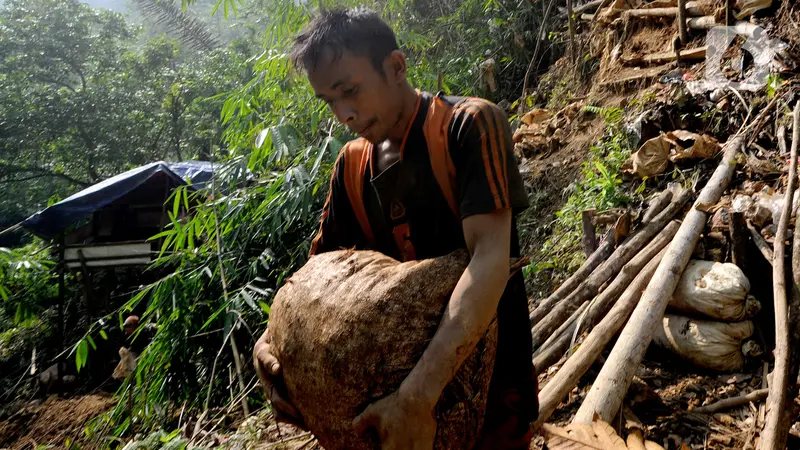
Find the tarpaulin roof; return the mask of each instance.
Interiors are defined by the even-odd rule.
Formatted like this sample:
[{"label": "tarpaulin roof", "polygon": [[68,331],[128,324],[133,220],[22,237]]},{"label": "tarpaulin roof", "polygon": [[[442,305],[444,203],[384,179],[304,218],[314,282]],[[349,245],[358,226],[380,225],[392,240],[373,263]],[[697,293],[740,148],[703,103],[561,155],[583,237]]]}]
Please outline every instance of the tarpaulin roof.
[{"label": "tarpaulin roof", "polygon": [[157,161],[128,171],[105,180],[89,187],[31,216],[22,223],[22,227],[39,236],[50,239],[62,232],[71,225],[90,216],[96,211],[106,206],[142,185],[155,176],[163,174],[174,180],[178,184],[189,184],[196,189],[203,187],[212,177],[214,165],[209,162],[198,161],[172,162]]}]

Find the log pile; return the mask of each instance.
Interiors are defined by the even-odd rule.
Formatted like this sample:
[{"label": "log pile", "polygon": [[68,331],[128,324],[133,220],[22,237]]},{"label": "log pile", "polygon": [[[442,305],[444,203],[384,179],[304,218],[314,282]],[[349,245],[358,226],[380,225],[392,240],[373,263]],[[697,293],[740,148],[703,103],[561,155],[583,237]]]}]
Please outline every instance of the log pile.
[{"label": "log pile", "polygon": [[[746,279],[743,269],[761,264],[773,272],[772,286],[775,334],[774,358],[769,386],[699,407],[686,414],[712,414],[725,409],[766,400],[766,412],[754,426],[759,449],[786,448],[793,403],[800,358],[790,350],[800,344],[800,307],[800,221],[796,169],[800,139],[800,102],[782,96],[781,104],[795,103],[791,124],[793,135],[790,155],[779,155],[785,163],[769,181],[735,178],[735,174],[747,175],[753,171],[752,156],[744,157],[765,124],[785,117],[768,106],[723,145],[715,170],[696,194],[690,190],[674,186],[651,197],[648,210],[639,215],[638,224],[627,238],[610,229],[582,267],[531,312],[534,363],[543,383],[539,394],[539,417],[533,428],[544,431],[546,439],[564,439],[568,430],[597,427],[597,423],[616,423],[626,407],[623,402],[651,343],[675,352],[688,363],[708,370],[741,371],[744,359],[759,357],[764,351],[754,340],[755,316],[763,306],[750,292],[751,286],[769,281]],[[593,366],[600,370],[584,389],[585,395],[568,429],[556,430],[548,422]],[[702,261],[703,243],[720,235],[726,243],[725,261]],[[787,263],[787,245],[793,243],[791,263]],[[786,288],[789,280],[794,280],[795,290]]]}]

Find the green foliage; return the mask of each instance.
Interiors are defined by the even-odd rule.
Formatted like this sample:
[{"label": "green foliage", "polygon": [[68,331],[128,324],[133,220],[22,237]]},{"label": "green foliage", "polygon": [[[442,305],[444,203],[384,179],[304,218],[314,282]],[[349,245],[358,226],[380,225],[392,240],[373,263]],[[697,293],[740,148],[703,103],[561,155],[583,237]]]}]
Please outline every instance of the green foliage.
[{"label": "green foliage", "polygon": [[784,82],[780,74],[769,74],[767,77],[767,90],[768,98],[772,99],[777,91],[781,88]]},{"label": "green foliage", "polygon": [[582,110],[593,113],[601,116],[608,125],[614,126],[619,124],[623,120],[625,112],[623,109],[615,107],[600,107],[592,105],[586,105]]},{"label": "green foliage", "polygon": [[120,14],[92,9],[76,0],[8,0],[0,8],[0,128],[0,186],[9,194],[0,199],[0,216],[22,218],[45,206],[54,193],[64,198],[76,190],[135,166],[159,160],[185,159],[199,156],[207,159],[222,143],[218,118],[223,101],[214,96],[253,76],[246,62],[248,46],[240,44],[189,58],[177,43],[161,37],[137,44],[138,30],[128,25]]},{"label": "green foliage", "polygon": [[34,243],[20,249],[14,250],[0,247],[0,297],[3,313],[7,317],[12,317],[14,326],[30,325],[52,302],[56,295],[56,291],[54,282],[55,278],[51,270],[54,266],[53,262],[49,260],[40,243]]},{"label": "green foliage", "polygon": [[547,256],[540,261],[533,261],[526,269],[527,273],[536,273],[543,270],[555,270],[569,272],[576,270],[586,257],[581,250],[582,234],[582,212],[591,208],[602,211],[630,204],[636,194],[627,192],[618,173],[632,152],[627,134],[621,127],[624,111],[618,108],[601,108],[587,105],[586,110],[604,116],[607,126],[607,134],[591,148],[589,158],[582,164],[580,178],[568,188],[570,194],[566,203],[556,214],[556,219],[549,239],[544,244],[540,253]]}]

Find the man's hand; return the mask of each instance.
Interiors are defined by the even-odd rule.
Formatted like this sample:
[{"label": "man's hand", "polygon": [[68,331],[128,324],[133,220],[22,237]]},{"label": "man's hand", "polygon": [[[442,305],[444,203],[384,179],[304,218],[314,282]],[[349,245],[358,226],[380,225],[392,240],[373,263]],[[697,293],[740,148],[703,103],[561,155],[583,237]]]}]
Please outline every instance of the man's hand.
[{"label": "man's hand", "polygon": [[471,216],[462,221],[467,245],[472,256],[469,265],[461,277],[448,303],[438,329],[422,356],[397,392],[369,406],[354,422],[357,431],[362,432],[371,427],[378,431],[383,450],[406,449],[432,450],[436,428],[433,410],[445,387],[451,381],[463,362],[486,331],[497,310],[498,304],[507,283],[509,272],[511,209]]},{"label": "man's hand", "polygon": [[255,346],[253,355],[254,365],[265,393],[272,405],[274,417],[278,421],[291,424],[306,430],[307,428],[301,415],[297,410],[285,397],[285,389],[281,372],[281,366],[277,359],[271,352],[271,338],[266,329]]},{"label": "man's hand", "polygon": [[433,415],[433,409],[424,402],[416,401],[401,393],[402,389],[368,406],[353,422],[354,428],[358,434],[362,434],[372,427],[377,431],[380,438],[382,450],[432,450],[436,432],[436,421]]}]

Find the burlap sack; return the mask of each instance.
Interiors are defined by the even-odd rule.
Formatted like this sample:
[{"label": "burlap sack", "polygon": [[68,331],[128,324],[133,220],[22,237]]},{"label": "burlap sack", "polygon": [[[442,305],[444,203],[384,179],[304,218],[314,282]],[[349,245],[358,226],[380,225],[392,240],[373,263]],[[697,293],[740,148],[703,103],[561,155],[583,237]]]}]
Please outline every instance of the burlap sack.
[{"label": "burlap sack", "polygon": [[[351,422],[369,404],[395,391],[417,362],[435,333],[449,298],[468,262],[468,255],[462,251],[440,258],[402,263],[376,252],[366,251],[336,251],[315,256],[289,279],[276,295],[271,312],[269,328],[276,355],[281,362],[290,401],[298,408],[310,430],[327,450],[380,449],[377,435],[356,436]],[[494,323],[443,393],[436,407],[437,424],[436,449],[470,449],[475,442],[482,425],[487,395],[495,357],[497,333]]]}]

